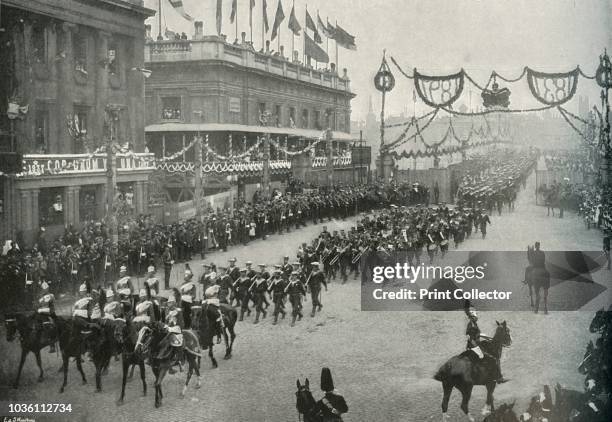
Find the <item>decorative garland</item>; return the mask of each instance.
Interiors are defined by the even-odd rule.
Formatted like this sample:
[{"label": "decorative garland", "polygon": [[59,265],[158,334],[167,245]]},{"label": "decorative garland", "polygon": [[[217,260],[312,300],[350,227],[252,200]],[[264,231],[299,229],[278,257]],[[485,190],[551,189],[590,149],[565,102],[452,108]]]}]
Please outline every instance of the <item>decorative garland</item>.
[{"label": "decorative garland", "polygon": [[[263,162],[259,161],[260,162],[239,162],[235,163],[227,162],[222,162],[202,163],[202,173],[210,173],[255,172],[259,172],[263,171]],[[166,162],[157,164],[157,169],[172,173],[185,173],[189,172],[193,173],[195,170],[195,163],[191,162]],[[276,161],[270,161],[270,169],[274,171],[278,171],[291,169],[291,161],[281,160]]]},{"label": "decorative garland", "polygon": [[287,156],[293,157],[301,154],[306,153],[314,149],[323,139],[318,139],[308,146],[303,149],[299,151],[289,151],[286,146],[288,145],[286,143],[284,148],[278,143],[280,142],[270,139],[270,145],[277,149],[278,151],[282,152]]},{"label": "decorative garland", "polygon": [[263,138],[257,137],[256,143],[242,153],[237,155],[232,154],[232,136],[230,133],[229,138],[230,141],[229,146],[229,150],[230,154],[227,156],[222,155],[213,150],[210,146],[208,140],[208,135],[206,135],[206,141],[204,147],[206,151],[206,162],[209,162],[209,156],[213,156],[213,160],[226,161],[234,161],[241,160],[245,158],[250,156],[261,144]]},{"label": "decorative garland", "polygon": [[[383,146],[385,150],[389,150],[395,148],[402,145],[411,140],[416,139],[417,134],[416,133],[411,136],[407,138],[406,137],[409,127],[403,132],[396,140],[390,143]],[[426,123],[420,130],[425,130],[429,126],[436,116],[439,110],[440,109],[436,108]],[[411,121],[418,121],[414,116]]]},{"label": "decorative garland", "polygon": [[[584,119],[579,118],[566,110],[559,105],[557,108],[564,119],[573,130],[591,147],[596,147],[598,143],[594,141],[596,140],[591,140],[579,129],[569,120],[568,115],[570,115],[575,118],[577,118],[582,121]],[[586,122],[585,122],[587,124],[591,124]]]},{"label": "decorative garland", "polygon": [[184,154],[192,148],[198,140],[198,137],[194,137],[194,139],[186,146],[182,149],[169,156],[164,157],[158,160],[158,162],[168,162],[174,160],[180,156]]},{"label": "decorative garland", "polygon": [[[414,117],[409,120],[405,122],[393,124],[386,125],[385,123],[384,127],[385,129],[404,126],[413,124],[412,123],[414,118],[416,117]],[[436,112],[436,109],[433,110],[421,116],[417,117],[416,120],[420,120],[424,119],[428,117],[432,114]]]}]

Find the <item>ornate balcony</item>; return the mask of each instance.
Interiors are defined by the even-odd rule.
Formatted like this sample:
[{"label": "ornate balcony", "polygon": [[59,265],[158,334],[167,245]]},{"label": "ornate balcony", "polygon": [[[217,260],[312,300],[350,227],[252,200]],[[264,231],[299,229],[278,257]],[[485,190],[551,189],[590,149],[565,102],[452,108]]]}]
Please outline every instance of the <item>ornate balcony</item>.
[{"label": "ornate balcony", "polygon": [[[239,162],[235,163],[229,162],[206,162],[202,164],[202,170],[204,174],[250,174],[263,172],[263,161],[256,161],[254,162]],[[187,173],[185,172],[193,173],[195,170],[195,163],[191,162],[157,162],[157,169],[165,171],[169,173]],[[285,160],[275,160],[270,162],[270,169],[271,173],[282,173],[290,171],[292,167],[291,161]]]}]

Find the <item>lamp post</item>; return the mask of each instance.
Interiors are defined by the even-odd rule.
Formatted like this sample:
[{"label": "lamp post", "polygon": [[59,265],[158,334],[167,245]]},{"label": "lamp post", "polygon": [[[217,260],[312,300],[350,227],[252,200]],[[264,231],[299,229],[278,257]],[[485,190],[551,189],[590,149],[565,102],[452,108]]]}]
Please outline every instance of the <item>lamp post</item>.
[{"label": "lamp post", "polygon": [[385,169],[386,165],[386,159],[388,155],[386,150],[384,141],[385,129],[385,105],[386,93],[392,90],[395,85],[395,80],[386,60],[386,50],[383,50],[383,56],[380,68],[374,78],[374,82],[375,88],[381,92],[382,96],[380,134],[380,169],[383,180],[386,181]]}]

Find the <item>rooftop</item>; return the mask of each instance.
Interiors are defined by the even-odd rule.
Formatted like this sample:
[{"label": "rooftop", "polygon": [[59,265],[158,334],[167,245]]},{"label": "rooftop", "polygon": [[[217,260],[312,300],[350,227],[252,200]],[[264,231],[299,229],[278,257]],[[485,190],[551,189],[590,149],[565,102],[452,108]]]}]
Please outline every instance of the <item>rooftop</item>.
[{"label": "rooftop", "polygon": [[343,91],[352,97],[355,95],[350,92],[350,80],[345,69],[339,75],[332,63],[330,70],[318,70],[296,61],[292,61],[278,53],[272,54],[255,51],[249,42],[234,44],[227,43],[224,36],[196,36],[192,39],[161,40],[157,41],[150,39],[145,43],[145,62],[148,67],[152,65],[167,63],[209,61],[225,62],[237,66],[250,69],[256,72],[269,73],[282,77],[313,84],[326,88]]}]

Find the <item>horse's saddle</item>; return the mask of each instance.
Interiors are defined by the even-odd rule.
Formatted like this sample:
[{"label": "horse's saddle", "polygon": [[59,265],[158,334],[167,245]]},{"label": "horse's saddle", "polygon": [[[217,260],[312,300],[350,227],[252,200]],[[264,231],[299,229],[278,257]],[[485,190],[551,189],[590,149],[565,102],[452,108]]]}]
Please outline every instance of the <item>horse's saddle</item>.
[{"label": "horse's saddle", "polygon": [[184,341],[183,334],[181,333],[170,333],[169,344],[173,347],[181,347],[184,345]]}]

